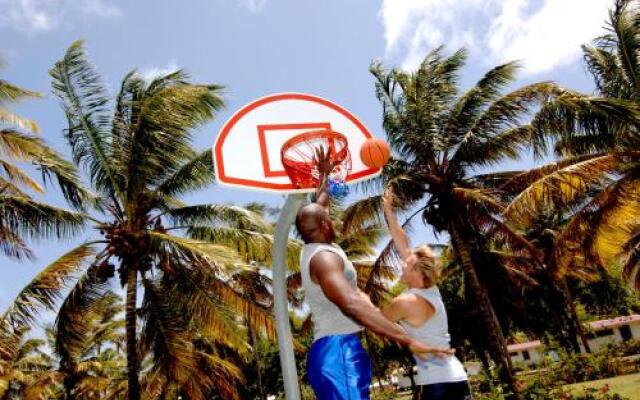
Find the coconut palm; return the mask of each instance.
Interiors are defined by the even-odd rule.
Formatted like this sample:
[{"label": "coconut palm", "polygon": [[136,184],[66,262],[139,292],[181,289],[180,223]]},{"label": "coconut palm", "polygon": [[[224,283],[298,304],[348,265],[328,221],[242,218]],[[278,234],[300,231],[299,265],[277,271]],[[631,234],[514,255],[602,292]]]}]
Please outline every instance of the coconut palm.
[{"label": "coconut palm", "polygon": [[0,399],[5,400],[16,399],[49,398],[55,394],[57,386],[60,380],[60,375],[54,369],[54,359],[41,348],[46,344],[44,340],[28,337],[29,327],[21,327],[17,329],[10,329],[11,334],[7,335],[5,330],[0,336],[0,349],[12,349],[7,352],[0,350]]},{"label": "coconut palm", "polygon": [[[54,93],[60,98],[69,125],[64,134],[75,163],[87,171],[87,179],[100,198],[93,208],[91,220],[100,239],[88,241],[71,250],[47,267],[21,292],[8,313],[8,318],[18,323],[32,320],[37,307],[53,308],[53,303],[65,293],[64,286],[73,285],[59,308],[55,325],[57,352],[63,361],[73,363],[83,347],[87,326],[83,317],[107,294],[110,279],[116,277],[125,290],[127,377],[126,393],[129,399],[140,399],[140,354],[147,355],[143,384],[154,384],[160,391],[177,386],[192,399],[205,398],[209,389],[217,384],[218,371],[236,372],[233,368],[218,357],[204,353],[197,348],[196,339],[238,347],[247,346],[237,329],[236,313],[242,316],[257,331],[273,334],[271,316],[235,290],[229,280],[231,272],[251,258],[259,262],[268,257],[265,235],[253,237],[246,231],[266,224],[256,213],[234,206],[204,204],[186,206],[179,197],[213,183],[213,170],[209,151],[195,152],[191,143],[194,129],[210,120],[222,105],[219,85],[189,83],[186,73],[178,71],[147,80],[133,71],[125,76],[115,99],[111,101],[80,42],[75,42],[50,71]],[[196,226],[205,225],[225,228],[240,221],[245,230],[218,229],[208,242],[179,235]]]},{"label": "coconut palm", "polygon": [[44,186],[28,175],[17,163],[31,163],[42,171],[45,185],[52,177],[56,179],[66,198],[73,206],[78,207],[90,198],[90,194],[82,189],[76,172],[72,165],[61,157],[38,136],[39,127],[36,122],[16,114],[7,108],[23,100],[42,97],[39,93],[21,88],[0,78],[0,150],[2,154],[0,159],[0,250],[7,256],[14,258],[32,258],[33,254],[25,242],[27,238],[65,237],[79,230],[83,222],[82,215],[38,202],[29,193],[44,194]]},{"label": "coconut palm", "polygon": [[511,362],[507,352],[503,331],[484,287],[478,277],[478,271],[482,268],[480,255],[486,254],[486,241],[478,240],[489,236],[501,242],[511,250],[536,258],[537,253],[530,243],[504,223],[500,215],[505,206],[500,200],[488,177],[478,174],[478,170],[493,166],[504,160],[517,158],[521,151],[553,125],[537,118],[528,124],[523,120],[538,107],[551,103],[560,111],[588,110],[592,115],[628,117],[628,109],[619,104],[585,96],[566,90],[551,82],[534,83],[503,95],[504,89],[514,81],[518,65],[510,62],[493,68],[467,92],[460,94],[457,84],[460,70],[466,58],[466,51],[460,50],[449,57],[442,56],[442,49],[438,48],[428,54],[416,72],[386,69],[378,62],[370,68],[376,80],[376,93],[383,107],[383,125],[390,144],[397,156],[384,170],[383,180],[394,189],[406,206],[414,206],[421,210],[422,219],[438,232],[448,232],[457,258],[463,267],[466,286],[487,334],[491,357],[500,366],[503,380],[514,389]]},{"label": "coconut palm", "polygon": [[83,330],[78,330],[81,335],[77,340],[82,343],[73,348],[74,353],[68,353],[68,349],[61,346],[55,327],[50,327],[47,332],[51,347],[59,357],[58,362],[58,371],[63,375],[63,391],[66,398],[83,399],[93,399],[104,398],[113,386],[113,382],[117,380],[125,369],[126,365],[123,349],[125,340],[124,330],[126,322],[122,318],[122,304],[119,296],[112,292],[108,291],[82,316]]},{"label": "coconut palm", "polygon": [[[572,209],[574,215],[555,238],[561,244],[555,253],[559,274],[585,265],[606,266],[619,257],[625,255],[623,272],[627,279],[640,289],[640,275],[638,271],[640,256],[640,226],[636,217],[640,209],[638,171],[640,167],[640,139],[637,119],[591,116],[580,121],[580,117],[588,113],[567,113],[550,106],[542,109],[539,117],[559,127],[552,138],[556,155],[563,157],[561,160],[520,175],[514,178],[519,185],[525,183],[529,186],[516,198],[507,210],[510,217],[527,225],[539,215],[554,210]],[[637,1],[617,0],[610,14],[608,32],[590,45],[583,46],[587,68],[593,75],[598,93],[613,102],[627,102],[630,108],[638,109],[640,97],[640,53],[640,33],[638,29],[640,18]]]}]

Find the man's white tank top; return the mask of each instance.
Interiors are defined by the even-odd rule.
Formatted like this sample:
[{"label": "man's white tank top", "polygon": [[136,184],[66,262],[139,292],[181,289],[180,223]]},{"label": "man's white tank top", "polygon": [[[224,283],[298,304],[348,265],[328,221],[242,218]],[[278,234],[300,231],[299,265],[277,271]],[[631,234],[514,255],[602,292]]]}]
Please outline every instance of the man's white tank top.
[{"label": "man's white tank top", "polygon": [[334,253],[342,258],[344,267],[344,274],[349,284],[354,290],[357,289],[357,272],[342,249],[336,245],[321,243],[310,243],[304,245],[301,254],[300,265],[302,280],[302,285],[305,292],[305,301],[309,305],[314,326],[314,341],[326,336],[349,334],[361,331],[362,327],[345,315],[342,312],[337,306],[326,297],[321,287],[312,280],[310,276],[310,261],[314,255],[321,251],[329,251]]},{"label": "man's white tank top", "polygon": [[[424,289],[413,288],[406,291],[406,293],[417,295],[425,299],[434,307],[435,311],[434,315],[421,326],[415,327],[403,321],[399,322],[410,336],[429,346],[444,348],[450,347],[450,336],[448,330],[448,321],[445,307],[438,289],[435,285],[431,287]],[[454,355],[442,357],[437,357],[433,355],[429,355],[426,361],[419,358],[415,357],[418,369],[415,381],[417,385],[425,385],[438,383],[457,382],[467,380],[468,378],[463,366],[460,362]]]}]

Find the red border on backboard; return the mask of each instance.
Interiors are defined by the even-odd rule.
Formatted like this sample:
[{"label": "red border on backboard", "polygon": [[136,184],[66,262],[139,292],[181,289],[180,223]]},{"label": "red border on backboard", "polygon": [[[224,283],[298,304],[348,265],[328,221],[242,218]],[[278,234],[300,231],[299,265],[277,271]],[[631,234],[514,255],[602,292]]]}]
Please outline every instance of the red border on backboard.
[{"label": "red border on backboard", "polygon": [[286,124],[263,124],[257,126],[263,167],[265,177],[283,177],[288,175],[285,170],[276,171],[272,170],[270,165],[266,142],[266,132],[274,130],[307,129],[310,130],[330,130],[331,126],[329,122],[325,122],[321,123],[308,123]]},{"label": "red border on backboard", "polygon": [[[246,105],[234,114],[223,126],[216,140],[213,150],[214,162],[216,169],[216,175],[217,179],[220,183],[235,186],[280,191],[286,191],[288,190],[302,192],[295,187],[292,183],[283,184],[266,182],[226,176],[224,166],[224,160],[222,156],[222,146],[229,133],[236,123],[248,113],[262,105],[277,101],[286,100],[301,100],[314,102],[330,108],[344,116],[354,124],[363,134],[367,138],[373,137],[364,124],[348,111],[340,106],[323,98],[311,95],[299,93],[281,93],[264,97]],[[370,168],[354,174],[348,175],[346,181],[351,182],[370,175],[376,175],[381,169]]]}]

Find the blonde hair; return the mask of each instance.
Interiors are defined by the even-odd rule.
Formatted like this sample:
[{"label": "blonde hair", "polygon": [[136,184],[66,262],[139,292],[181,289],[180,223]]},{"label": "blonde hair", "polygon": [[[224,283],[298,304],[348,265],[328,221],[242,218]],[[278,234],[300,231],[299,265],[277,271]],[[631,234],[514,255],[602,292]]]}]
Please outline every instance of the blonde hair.
[{"label": "blonde hair", "polygon": [[437,284],[440,278],[441,270],[441,264],[438,258],[429,246],[424,245],[416,248],[413,250],[413,254],[418,258],[414,266],[416,268],[420,271],[425,279],[425,284],[429,287]]}]

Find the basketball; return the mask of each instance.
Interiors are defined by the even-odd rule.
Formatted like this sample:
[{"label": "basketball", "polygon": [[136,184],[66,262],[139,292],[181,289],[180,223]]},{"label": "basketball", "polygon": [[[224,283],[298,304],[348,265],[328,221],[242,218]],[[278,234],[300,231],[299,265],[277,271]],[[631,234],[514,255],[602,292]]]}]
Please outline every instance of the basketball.
[{"label": "basketball", "polygon": [[390,154],[389,148],[387,144],[383,139],[376,138],[366,139],[360,150],[360,157],[362,161],[367,167],[376,169],[381,168],[386,164],[389,158]]}]

